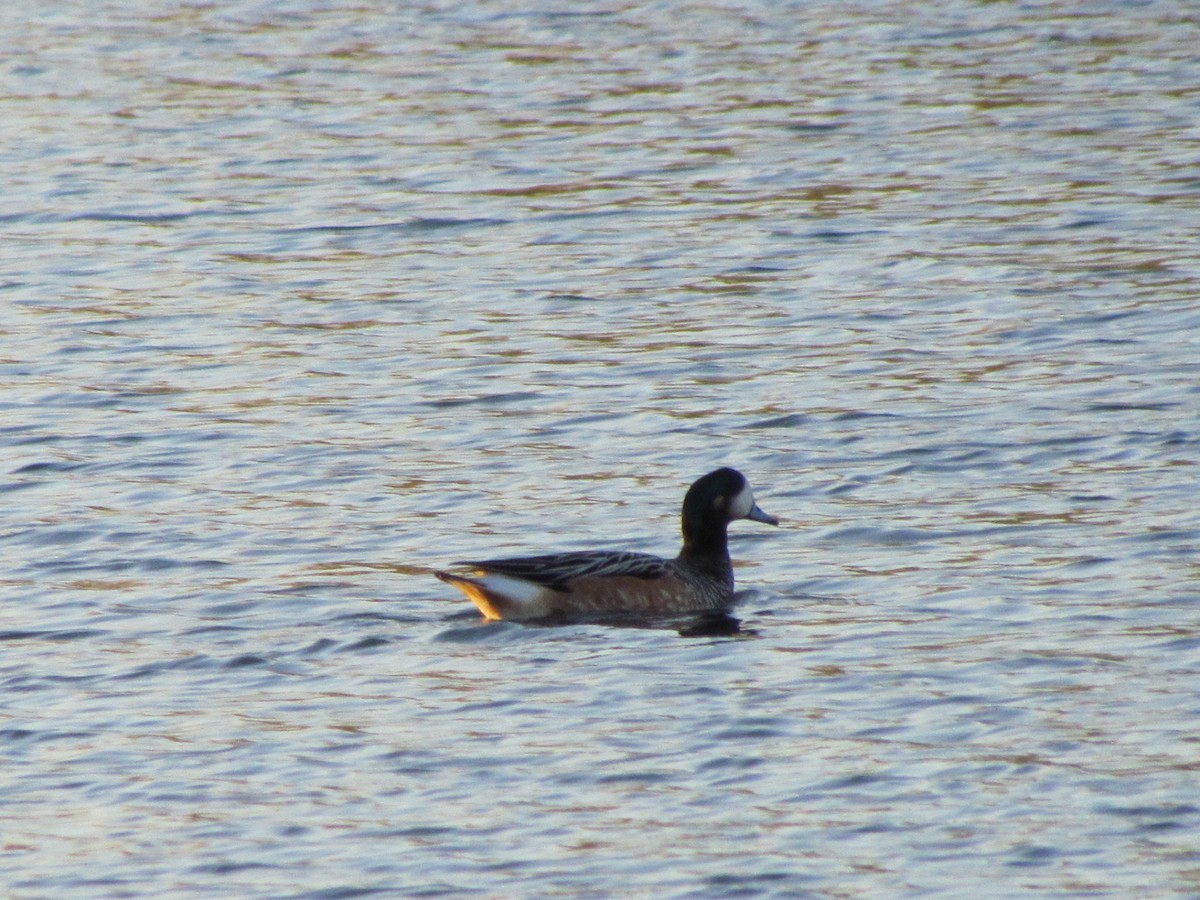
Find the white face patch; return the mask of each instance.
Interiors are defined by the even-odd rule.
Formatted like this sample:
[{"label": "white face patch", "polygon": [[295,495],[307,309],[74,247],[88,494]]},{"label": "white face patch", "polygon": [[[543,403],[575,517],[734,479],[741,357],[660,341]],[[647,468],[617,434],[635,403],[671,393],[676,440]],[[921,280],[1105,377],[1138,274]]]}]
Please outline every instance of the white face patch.
[{"label": "white face patch", "polygon": [[754,508],[755,504],[754,498],[749,483],[747,481],[740,491],[731,500],[729,504],[729,514],[732,519],[746,518]]}]

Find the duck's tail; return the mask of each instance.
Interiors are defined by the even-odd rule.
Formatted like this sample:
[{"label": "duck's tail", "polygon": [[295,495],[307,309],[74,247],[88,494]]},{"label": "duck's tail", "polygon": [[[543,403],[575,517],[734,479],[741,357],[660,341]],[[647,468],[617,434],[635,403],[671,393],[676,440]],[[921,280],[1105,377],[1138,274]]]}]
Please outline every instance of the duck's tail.
[{"label": "duck's tail", "polygon": [[435,577],[455,587],[464,593],[486,618],[491,620],[535,618],[545,614],[542,608],[545,588],[513,577],[476,570],[471,576],[444,571],[434,571]]}]

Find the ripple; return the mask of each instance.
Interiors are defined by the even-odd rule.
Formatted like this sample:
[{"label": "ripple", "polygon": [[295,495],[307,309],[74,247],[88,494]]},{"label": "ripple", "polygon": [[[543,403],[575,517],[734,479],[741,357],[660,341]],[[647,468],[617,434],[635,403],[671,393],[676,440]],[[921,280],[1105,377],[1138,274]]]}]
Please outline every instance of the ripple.
[{"label": "ripple", "polygon": [[[1194,117],[1195,28],[1169,4],[1127,4],[1107,19],[1055,4],[949,4],[882,9],[866,4],[619,5],[593,12],[443,4],[246,6],[88,7],[29,8],[5,33],[21,61],[0,99],[5,131],[4,323],[0,333],[3,766],[0,791],[20,833],[7,839],[6,883],[42,896],[186,889],[223,895],[814,896],[1039,892],[1134,897],[1184,892],[1200,826],[1194,795],[1197,390],[1194,154],[1181,139]],[[427,572],[444,560],[524,548],[609,546],[675,553],[681,492],[699,473],[727,463],[750,473],[761,503],[789,520],[770,535],[732,527],[742,620],[530,626],[488,623],[442,597]]]}]

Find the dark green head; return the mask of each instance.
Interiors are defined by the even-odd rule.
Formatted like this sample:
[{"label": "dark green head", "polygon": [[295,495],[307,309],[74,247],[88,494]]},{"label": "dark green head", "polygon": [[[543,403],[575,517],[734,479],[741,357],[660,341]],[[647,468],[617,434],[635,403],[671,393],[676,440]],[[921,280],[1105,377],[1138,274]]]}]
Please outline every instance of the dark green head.
[{"label": "dark green head", "polygon": [[778,526],[778,520],[764,512],[755,502],[748,480],[737,470],[725,467],[709,473],[697,480],[689,489],[684,499],[682,513],[682,525],[685,544],[707,543],[724,540],[727,525],[733,520],[746,519]]}]

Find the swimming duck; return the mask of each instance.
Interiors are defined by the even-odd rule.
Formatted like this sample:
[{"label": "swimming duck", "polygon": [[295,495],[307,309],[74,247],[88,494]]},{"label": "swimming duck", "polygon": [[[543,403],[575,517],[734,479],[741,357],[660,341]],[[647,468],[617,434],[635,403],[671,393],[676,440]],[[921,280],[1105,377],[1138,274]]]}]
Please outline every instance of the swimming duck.
[{"label": "swimming duck", "polygon": [[687,491],[682,506],[683,548],[672,561],[648,554],[624,551],[585,551],[454,564],[455,571],[436,571],[435,576],[461,590],[488,619],[528,620],[547,618],[589,618],[626,615],[657,616],[723,612],[733,603],[734,577],[727,544],[727,525],[741,518],[778,526],[778,521],[757,506],[747,479],[734,468],[720,468],[698,479]]}]

